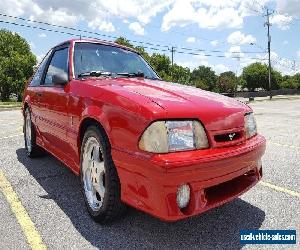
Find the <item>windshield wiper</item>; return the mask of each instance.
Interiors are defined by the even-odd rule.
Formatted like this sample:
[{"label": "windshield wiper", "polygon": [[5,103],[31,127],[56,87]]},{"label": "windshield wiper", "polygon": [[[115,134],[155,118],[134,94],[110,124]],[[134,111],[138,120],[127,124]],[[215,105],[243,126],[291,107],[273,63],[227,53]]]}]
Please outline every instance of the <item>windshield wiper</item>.
[{"label": "windshield wiper", "polygon": [[121,76],[134,77],[144,77],[144,73],[139,71],[136,73],[132,72],[134,73],[124,72],[117,73],[115,74]]},{"label": "windshield wiper", "polygon": [[92,71],[88,72],[84,72],[79,74],[78,77],[92,77],[107,76],[112,76],[113,74],[112,72],[98,71]]},{"label": "windshield wiper", "polygon": [[101,77],[99,76],[109,77],[107,76],[114,77],[120,76],[127,77],[144,77],[145,79],[156,80],[161,80],[160,78],[154,77],[145,76],[143,72],[138,71],[137,73],[131,72],[133,73],[125,72],[120,72],[118,73],[106,71],[91,71],[89,72],[84,72],[79,74],[78,76],[79,78],[88,77]]},{"label": "windshield wiper", "polygon": [[157,77],[152,77],[146,76],[143,78],[151,80],[163,80],[161,78]]}]

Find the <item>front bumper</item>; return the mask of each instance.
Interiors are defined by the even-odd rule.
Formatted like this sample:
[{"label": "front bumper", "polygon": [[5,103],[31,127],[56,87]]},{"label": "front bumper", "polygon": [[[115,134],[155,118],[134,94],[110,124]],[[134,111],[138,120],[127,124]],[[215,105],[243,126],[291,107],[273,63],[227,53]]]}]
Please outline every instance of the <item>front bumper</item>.
[{"label": "front bumper", "polygon": [[[134,154],[116,149],[112,149],[112,155],[120,178],[121,186],[121,199],[126,203],[161,219],[168,221],[174,221],[198,214],[227,202],[237,197],[248,190],[258,182],[262,176],[261,158],[264,153],[266,145],[265,140],[263,136],[257,135],[249,140],[245,143],[231,147],[165,154],[147,156],[139,154]],[[179,209],[176,202],[176,194],[178,186],[185,183],[189,184],[191,191],[191,198],[188,206],[183,209]]]}]

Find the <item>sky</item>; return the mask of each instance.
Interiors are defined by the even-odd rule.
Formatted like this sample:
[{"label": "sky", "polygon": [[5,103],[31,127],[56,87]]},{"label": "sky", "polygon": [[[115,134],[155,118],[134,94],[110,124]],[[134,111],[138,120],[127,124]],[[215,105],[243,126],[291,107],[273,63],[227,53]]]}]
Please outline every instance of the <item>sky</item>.
[{"label": "sky", "polygon": [[[162,53],[171,56],[170,48],[175,46],[174,63],[193,69],[201,65],[209,66],[219,74],[230,70],[240,75],[244,67],[256,61],[267,63],[267,41],[266,12],[268,7],[274,13],[270,16],[271,48],[272,66],[284,74],[292,75],[300,71],[300,46],[299,40],[300,16],[300,0],[216,0],[212,1],[202,0],[97,0],[90,1],[82,0],[6,0],[4,4],[0,4],[0,29],[4,28],[18,33],[28,41],[34,54],[40,61],[50,48],[61,42],[72,38],[88,36],[112,41],[116,37],[122,36],[130,40],[135,45],[144,46],[149,53]],[[64,26],[96,33],[92,34],[48,26],[37,22],[45,22],[56,25]],[[13,25],[11,22],[28,26],[37,26],[43,28],[72,33],[72,35]]]}]

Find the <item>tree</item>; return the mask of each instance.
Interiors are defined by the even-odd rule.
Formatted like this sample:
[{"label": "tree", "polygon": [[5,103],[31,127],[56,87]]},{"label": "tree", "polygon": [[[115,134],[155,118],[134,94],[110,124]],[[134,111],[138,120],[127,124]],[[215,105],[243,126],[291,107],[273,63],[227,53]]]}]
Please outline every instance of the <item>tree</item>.
[{"label": "tree", "polygon": [[299,87],[300,87],[300,75],[299,73],[292,76],[286,75],[282,77],[282,81],[280,82],[279,87],[285,89],[295,89]]},{"label": "tree", "polygon": [[262,88],[267,89],[268,83],[268,69],[267,65],[259,63],[253,63],[243,69],[242,75],[243,81],[244,79],[245,87],[250,91],[255,91],[256,88]]},{"label": "tree", "polygon": [[33,74],[33,67],[36,63],[36,59],[32,52],[30,51],[30,47],[26,40],[16,33],[13,33],[7,30],[1,29],[0,32],[0,92],[2,101],[8,101],[11,93],[15,93],[20,101],[22,97],[22,94],[26,80]]},{"label": "tree", "polygon": [[153,53],[150,58],[150,61],[149,61],[151,65],[156,71],[159,75],[160,77],[166,81],[170,81],[172,80],[171,73],[171,62],[169,57],[163,54],[161,54]]},{"label": "tree", "polygon": [[300,73],[295,74],[293,77],[292,76],[294,83],[295,81],[295,86],[297,86],[297,88],[300,88]]},{"label": "tree", "polygon": [[[252,64],[251,64],[243,69],[242,76],[243,79],[245,84],[244,87],[245,87],[250,91],[255,91],[255,89],[260,88],[267,90],[269,90],[268,70],[268,66],[266,64],[262,64],[257,62]],[[277,89],[280,84],[282,80],[282,76],[281,73],[272,69],[271,74],[272,78],[272,89]]]},{"label": "tree", "polygon": [[188,85],[190,81],[190,69],[187,67],[183,67],[179,65],[175,64],[170,68],[171,72],[171,77],[173,82],[175,82],[183,84]]},{"label": "tree", "polygon": [[123,37],[120,37],[116,39],[115,42],[116,43],[127,47],[134,48],[134,47],[129,41],[128,39],[127,41],[127,39]]},{"label": "tree", "polygon": [[234,72],[230,71],[228,71],[220,74],[218,78],[217,85],[218,92],[223,93],[231,93],[236,91],[238,83],[239,83],[238,77],[236,76]]},{"label": "tree", "polygon": [[194,86],[195,85],[196,87],[200,87],[206,90],[213,91],[217,91],[216,87],[217,81],[217,77],[214,71],[209,67],[203,66],[199,66],[199,67],[193,70],[191,74],[191,80]]}]

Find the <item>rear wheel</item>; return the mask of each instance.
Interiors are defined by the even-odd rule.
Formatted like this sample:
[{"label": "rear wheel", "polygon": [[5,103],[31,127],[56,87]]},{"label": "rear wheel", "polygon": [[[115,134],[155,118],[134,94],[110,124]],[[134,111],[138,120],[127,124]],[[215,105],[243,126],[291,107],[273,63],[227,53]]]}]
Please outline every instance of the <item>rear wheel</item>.
[{"label": "rear wheel", "polygon": [[121,215],[125,207],[120,198],[120,184],[116,169],[112,160],[110,152],[110,145],[105,135],[99,130],[97,126],[89,126],[84,135],[81,148],[81,185],[86,205],[89,213],[94,220],[100,223],[106,223]]},{"label": "rear wheel", "polygon": [[29,109],[28,106],[25,110],[24,115],[24,139],[26,152],[28,156],[32,158],[35,157],[40,156],[43,152],[43,151],[36,143],[36,135],[35,128],[32,122],[31,118],[31,114]]}]

